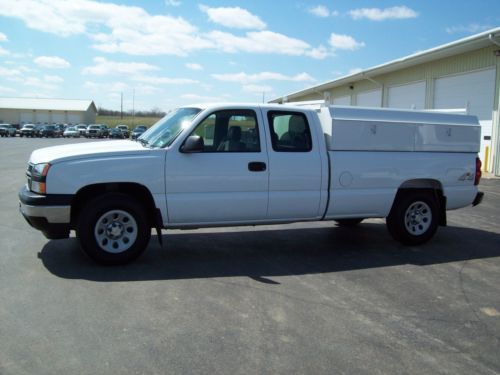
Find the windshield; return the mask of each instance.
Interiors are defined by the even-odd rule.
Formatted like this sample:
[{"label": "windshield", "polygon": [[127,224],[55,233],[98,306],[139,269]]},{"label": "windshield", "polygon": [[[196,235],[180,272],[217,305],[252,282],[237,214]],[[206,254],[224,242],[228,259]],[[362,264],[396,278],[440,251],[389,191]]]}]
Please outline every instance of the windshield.
[{"label": "windshield", "polygon": [[181,132],[185,128],[190,125],[190,124],[197,114],[201,112],[201,109],[197,108],[179,108],[172,111],[154,125],[148,130],[143,133],[138,139],[143,143],[151,147],[156,147],[161,148],[170,145]]}]

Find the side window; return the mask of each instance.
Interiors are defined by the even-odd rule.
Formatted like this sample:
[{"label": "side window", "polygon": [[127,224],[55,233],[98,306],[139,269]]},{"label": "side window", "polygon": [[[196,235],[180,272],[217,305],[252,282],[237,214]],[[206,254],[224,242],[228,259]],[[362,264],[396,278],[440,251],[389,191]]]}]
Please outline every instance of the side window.
[{"label": "side window", "polygon": [[268,120],[270,128],[271,139],[273,150],[279,152],[306,152],[311,151],[312,147],[311,134],[309,125],[306,117],[303,113],[297,112],[292,112],[270,111],[268,114]]},{"label": "side window", "polygon": [[204,142],[204,152],[260,152],[260,144],[257,119],[256,114],[253,110],[226,110],[215,112],[206,117],[195,129],[191,134],[201,136]]}]

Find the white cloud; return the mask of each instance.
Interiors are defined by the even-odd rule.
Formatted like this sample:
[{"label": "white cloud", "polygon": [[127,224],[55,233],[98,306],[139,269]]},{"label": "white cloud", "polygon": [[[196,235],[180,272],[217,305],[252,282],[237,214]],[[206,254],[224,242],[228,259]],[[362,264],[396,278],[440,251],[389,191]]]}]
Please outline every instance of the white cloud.
[{"label": "white cloud", "polygon": [[99,83],[91,81],[86,81],[83,86],[87,90],[94,92],[103,93],[101,92],[114,93],[112,92],[118,93],[129,90],[130,86],[123,82],[117,82]]},{"label": "white cloud", "polygon": [[396,6],[392,7],[383,9],[377,8],[364,8],[356,9],[349,11],[349,14],[354,20],[367,19],[374,21],[383,21],[389,19],[405,19],[414,18],[418,17],[418,12],[406,6]]},{"label": "white cloud", "polygon": [[170,85],[180,85],[195,84],[199,82],[193,79],[185,78],[173,78],[167,77],[157,76],[138,75],[131,78],[131,79],[138,82],[147,83],[153,85],[167,84]]},{"label": "white cloud", "polygon": [[211,8],[204,5],[200,5],[200,10],[206,13],[211,21],[215,23],[229,28],[246,29],[252,29],[261,30],[266,28],[266,25],[258,16],[254,15],[245,9],[238,7],[225,7]]},{"label": "white cloud", "polygon": [[309,56],[314,50],[309,44],[299,39],[292,38],[285,35],[269,31],[248,32],[244,37],[236,36],[232,34],[219,31],[208,32],[207,37],[213,42],[216,48],[229,53],[243,52],[254,53],[260,53],[281,54],[295,56]]},{"label": "white cloud", "polygon": [[250,84],[248,85],[243,85],[243,91],[246,92],[253,93],[257,94],[268,93],[273,91],[272,87],[268,85],[258,85]]},{"label": "white cloud", "polygon": [[51,69],[61,69],[70,67],[70,63],[64,59],[56,56],[42,56],[35,58],[34,61],[39,66]]},{"label": "white cloud", "polygon": [[64,80],[62,77],[55,75],[44,75],[43,78],[45,82],[51,83],[55,83],[55,84],[64,82]]},{"label": "white cloud", "polygon": [[9,87],[1,86],[0,87],[0,94],[6,94],[8,95],[13,94],[17,92],[18,91],[14,89]]},{"label": "white cloud", "polygon": [[200,64],[194,63],[186,63],[185,66],[189,69],[197,71],[199,71],[203,70],[203,68]]},{"label": "white cloud", "polygon": [[143,73],[143,72],[159,70],[157,66],[145,63],[131,62],[119,62],[107,60],[106,58],[100,57],[96,57],[92,60],[96,63],[94,66],[85,67],[82,71],[83,74],[94,75],[104,75],[123,74],[127,75]]},{"label": "white cloud", "polygon": [[475,23],[471,23],[471,24],[463,26],[463,25],[448,27],[445,29],[448,34],[463,33],[477,33],[488,30],[494,28],[490,25],[483,25]]},{"label": "white cloud", "polygon": [[318,48],[314,48],[310,50],[305,53],[306,55],[315,59],[319,59],[320,60],[325,58],[331,55],[333,55],[333,53],[329,51],[323,46],[320,45]]},{"label": "white cloud", "polygon": [[348,71],[348,75],[353,75],[361,72],[364,70],[361,68],[352,68]]},{"label": "white cloud", "polygon": [[365,43],[356,41],[354,38],[348,35],[332,33],[330,37],[329,42],[332,48],[336,49],[347,50],[356,50],[365,46]]},{"label": "white cloud", "polygon": [[194,102],[219,102],[224,101],[224,98],[220,96],[203,96],[198,94],[194,94],[188,93],[189,94],[184,94],[180,96],[180,98]]},{"label": "white cloud", "polygon": [[16,76],[20,76],[22,73],[23,72],[19,69],[13,69],[7,68],[0,66],[0,77],[9,78],[15,77]]},{"label": "white cloud", "polygon": [[0,45],[0,55],[10,55],[10,52],[2,47]]},{"label": "white cloud", "polygon": [[165,4],[168,6],[172,6],[177,7],[181,5],[182,3],[181,1],[175,0],[165,0]]},{"label": "white cloud", "polygon": [[316,81],[315,79],[308,74],[304,72],[293,76],[287,76],[280,73],[268,72],[263,72],[255,74],[249,74],[242,72],[238,73],[230,74],[212,74],[213,78],[220,81],[241,83],[246,84],[258,82],[274,80],[279,81],[308,82]]},{"label": "white cloud", "polygon": [[150,56],[163,55],[186,56],[195,51],[210,49],[233,53],[239,52],[252,53],[278,54],[294,56],[307,56],[315,58],[325,58],[324,51],[314,48],[302,40],[268,30],[263,30],[266,26],[260,18],[239,7],[219,8],[205,7],[206,12],[215,22],[229,27],[248,28],[261,31],[248,32],[242,36],[220,31],[202,32],[194,25],[182,18],[168,15],[154,15],[137,6],[120,5],[108,2],[101,2],[90,0],[45,0],[40,2],[31,0],[0,0],[0,16],[20,19],[30,28],[64,37],[75,35],[85,35],[92,39],[91,47],[104,53],[122,53],[139,56]]},{"label": "white cloud", "polygon": [[318,17],[325,18],[329,16],[330,15],[330,11],[329,10],[326,6],[322,5],[319,5],[308,9],[308,12]]},{"label": "white cloud", "polygon": [[4,33],[0,32],[0,42],[8,41],[8,39],[6,35]]}]

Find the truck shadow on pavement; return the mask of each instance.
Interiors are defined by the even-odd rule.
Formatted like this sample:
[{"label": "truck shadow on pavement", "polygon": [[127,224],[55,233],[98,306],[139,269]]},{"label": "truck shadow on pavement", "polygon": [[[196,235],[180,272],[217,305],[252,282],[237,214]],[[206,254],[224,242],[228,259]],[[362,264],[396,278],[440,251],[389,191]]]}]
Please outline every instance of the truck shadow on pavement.
[{"label": "truck shadow on pavement", "polygon": [[38,254],[45,267],[53,274],[61,278],[108,282],[182,279],[246,276],[263,283],[280,284],[268,277],[325,273],[393,266],[408,264],[422,266],[485,258],[500,257],[500,234],[475,229],[456,227],[440,228],[432,242],[416,247],[402,246],[391,238],[382,224],[365,223],[353,228],[331,227],[268,230],[197,232],[189,231],[163,234],[163,249],[159,246],[156,236],[152,236],[148,249],[141,257],[131,264],[115,267],[105,267],[94,263],[81,252],[75,238],[49,241]]}]

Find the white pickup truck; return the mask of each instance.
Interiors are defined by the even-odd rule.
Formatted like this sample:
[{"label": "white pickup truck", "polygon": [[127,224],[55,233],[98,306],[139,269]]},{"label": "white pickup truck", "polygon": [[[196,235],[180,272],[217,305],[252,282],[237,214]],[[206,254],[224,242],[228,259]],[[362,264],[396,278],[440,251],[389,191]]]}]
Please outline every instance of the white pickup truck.
[{"label": "white pickup truck", "polygon": [[295,106],[220,104],[182,107],[171,112],[135,141],[126,140],[73,144],[40,149],[33,152],[28,163],[27,184],[19,191],[20,211],[30,224],[50,239],[67,238],[74,229],[83,250],[96,261],[107,264],[127,263],[140,255],[148,245],[153,227],[157,230],[161,242],[161,228],[187,228],[284,223],[301,221],[334,220],[340,225],[356,225],[366,218],[385,218],[390,235],[404,244],[417,245],[431,239],[439,225],[446,225],[446,211],[480,203],[484,195],[477,188],[481,175],[481,162],[477,157],[480,141],[480,127],[476,117],[455,114],[348,107],[323,107],[315,109]]}]

